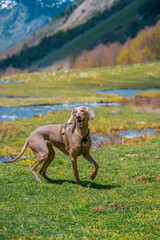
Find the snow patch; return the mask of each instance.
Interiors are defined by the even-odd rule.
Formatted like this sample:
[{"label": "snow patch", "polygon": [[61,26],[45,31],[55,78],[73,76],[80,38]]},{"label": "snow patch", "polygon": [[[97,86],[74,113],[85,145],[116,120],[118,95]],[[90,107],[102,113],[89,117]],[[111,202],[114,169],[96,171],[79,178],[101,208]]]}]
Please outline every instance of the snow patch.
[{"label": "snow patch", "polygon": [[1,0],[0,3],[0,9],[11,9],[18,4],[15,0]]},{"label": "snow patch", "polygon": [[76,0],[61,0],[53,1],[55,0],[51,1],[49,2],[51,3],[45,3],[45,1],[43,0],[37,0],[37,2],[41,4],[42,7],[44,7],[44,6],[49,8],[58,7],[59,8],[62,4],[67,3],[72,3]]}]

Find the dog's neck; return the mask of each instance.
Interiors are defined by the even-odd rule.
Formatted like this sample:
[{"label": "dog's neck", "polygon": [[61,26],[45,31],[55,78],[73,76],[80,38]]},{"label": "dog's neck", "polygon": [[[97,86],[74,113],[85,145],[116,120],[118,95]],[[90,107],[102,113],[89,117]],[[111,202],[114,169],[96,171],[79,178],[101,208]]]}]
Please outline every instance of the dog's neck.
[{"label": "dog's neck", "polygon": [[82,127],[79,127],[77,123],[76,126],[76,128],[79,133],[83,138],[87,136],[88,132],[88,121],[86,121]]}]

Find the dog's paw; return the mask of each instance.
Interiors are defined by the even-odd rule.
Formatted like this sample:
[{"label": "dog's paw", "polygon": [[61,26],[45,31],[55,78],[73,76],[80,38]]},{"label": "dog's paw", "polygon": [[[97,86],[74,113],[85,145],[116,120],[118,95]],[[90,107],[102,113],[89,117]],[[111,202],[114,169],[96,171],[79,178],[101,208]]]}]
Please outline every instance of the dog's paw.
[{"label": "dog's paw", "polygon": [[98,169],[98,167],[96,170],[95,168],[90,176],[90,180],[93,181],[97,175]]},{"label": "dog's paw", "polygon": [[42,184],[42,181],[40,180],[36,180],[37,185],[38,184]]},{"label": "dog's paw", "polygon": [[95,179],[96,175],[90,175],[90,180],[93,181]]}]

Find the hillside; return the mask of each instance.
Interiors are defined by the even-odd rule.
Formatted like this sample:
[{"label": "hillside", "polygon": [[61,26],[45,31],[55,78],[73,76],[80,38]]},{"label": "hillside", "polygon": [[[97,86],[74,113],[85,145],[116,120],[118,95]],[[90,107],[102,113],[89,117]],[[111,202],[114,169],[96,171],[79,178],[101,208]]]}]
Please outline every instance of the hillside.
[{"label": "hillside", "polygon": [[1,51],[16,43],[25,38],[48,23],[53,18],[60,13],[67,7],[76,0],[68,0],[64,1],[60,0],[54,0],[56,1],[50,0],[45,1],[43,0],[38,0],[34,1],[30,0],[24,1],[26,0],[2,0],[0,3],[0,37],[1,35],[0,42],[0,51]]},{"label": "hillside", "polygon": [[47,24],[43,27],[26,38],[24,40],[13,46],[12,46],[4,51],[0,52],[0,57],[2,58],[8,55],[14,54],[20,52],[25,46],[29,47],[33,46],[38,45],[43,38],[49,37],[51,36],[60,30],[64,30],[73,28],[83,23],[84,23],[91,18],[100,11],[102,11],[106,8],[110,8],[113,3],[120,0],[103,0],[99,1],[87,0],[77,0],[60,14],[53,19]]},{"label": "hillside", "polygon": [[[6,69],[9,65],[15,68],[27,69],[31,71],[56,69],[70,68],[75,59],[86,49],[90,50],[100,43],[106,44],[118,41],[122,44],[126,42],[130,38],[134,38],[138,32],[146,26],[154,25],[159,18],[159,14],[160,2],[157,0],[127,0],[122,2],[118,0],[112,1],[108,1],[105,6],[106,1],[94,1],[98,4],[92,6],[93,1],[88,0],[84,1],[79,0],[76,5],[73,4],[74,7],[66,11],[48,24],[40,31],[32,35],[32,42],[37,44],[31,46],[29,40],[23,45],[23,49],[12,56],[12,51],[10,51],[10,57],[0,62],[0,68]],[[39,42],[37,42],[38,34],[43,36]],[[53,33],[52,29],[54,29],[54,22],[57,27],[54,33]],[[48,31],[48,35],[44,34]]]}]

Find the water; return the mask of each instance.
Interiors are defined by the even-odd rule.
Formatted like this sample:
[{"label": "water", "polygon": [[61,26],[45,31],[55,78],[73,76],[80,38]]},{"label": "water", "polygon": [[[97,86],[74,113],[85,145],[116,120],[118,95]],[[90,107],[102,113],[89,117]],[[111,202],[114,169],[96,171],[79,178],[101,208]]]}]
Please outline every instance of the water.
[{"label": "water", "polygon": [[39,83],[26,83],[22,81],[18,82],[13,82],[5,80],[0,80],[0,84],[4,84],[17,85],[23,85],[21,84],[26,85],[35,85],[44,86],[47,84]]},{"label": "water", "polygon": [[12,82],[4,80],[0,80],[0,84],[12,84],[10,85],[18,84],[16,85],[23,84],[27,84],[23,82]]},{"label": "water", "polygon": [[[0,121],[12,121],[16,119],[25,119],[33,117],[35,115],[40,114],[44,115],[52,111],[54,112],[62,110],[71,110],[75,108],[76,107],[85,106],[93,108],[101,107],[106,105],[106,103],[88,102],[83,103],[77,102],[75,102],[73,103],[58,104],[52,105],[39,105],[25,106],[7,107],[0,107]],[[111,105],[113,104],[108,104]]]},{"label": "water", "polygon": [[[39,105],[27,106],[7,107],[0,107],[0,121],[12,121],[19,118],[19,119],[23,119],[30,118],[37,114],[41,114],[43,115],[47,113],[52,111],[54,112],[62,110],[71,110],[76,107],[83,106],[81,105],[87,106],[92,108],[101,107],[105,105],[106,105],[114,107],[121,107],[116,103],[98,103],[94,102],[90,103],[88,102],[84,103],[74,102],[75,103],[70,103],[51,105]],[[139,92],[150,91],[155,91],[160,89],[152,88],[148,88],[150,89],[117,89],[109,90],[99,91],[96,93],[116,94],[127,97],[130,97]],[[11,97],[16,99],[20,99],[22,97]],[[1,83],[4,82],[8,83],[10,82],[3,81],[2,79]],[[20,83],[16,83],[19,84],[23,84],[22,82]]]},{"label": "water", "polygon": [[98,148],[103,146],[107,144],[114,144],[120,141],[124,141],[126,139],[133,139],[137,137],[142,136],[145,134],[150,134],[154,135],[158,134],[158,133],[157,129],[150,129],[136,130],[132,130],[128,129],[128,130],[117,131],[113,131],[115,132],[108,135],[102,134],[97,134],[91,135],[92,143],[92,147],[94,148]]},{"label": "water", "polygon": [[11,99],[20,100],[29,98],[30,99],[34,99],[29,97],[24,97],[10,96],[6,96],[8,97],[0,95],[0,99],[1,98],[5,100],[6,99]]},{"label": "water", "polygon": [[119,95],[123,97],[130,97],[140,92],[151,91],[157,91],[160,89],[156,88],[150,88],[148,89],[121,89],[105,90],[98,91],[95,93],[110,94],[115,94]]},{"label": "water", "polygon": [[[155,129],[144,129],[142,130],[128,130],[116,131],[115,130],[114,135],[96,134],[91,134],[92,143],[92,147],[95,149],[102,147],[108,143],[108,144],[112,144],[112,142],[110,142],[114,140],[114,143],[119,142],[123,137],[123,140],[128,139],[126,138],[133,139],[139,136],[143,136],[145,134],[151,134],[153,135],[158,134],[157,130]],[[13,159],[15,157],[7,156],[0,155],[0,161],[8,160],[9,161]],[[22,156],[21,158],[24,159],[26,158]]]},{"label": "water", "polygon": [[0,162],[5,161],[10,161],[15,157],[10,156],[6,156],[0,155]]},{"label": "water", "polygon": [[[10,161],[16,157],[17,156],[6,156],[0,155],[0,162],[6,161]],[[22,157],[21,155],[20,160],[24,160],[27,158],[23,156]]]}]

